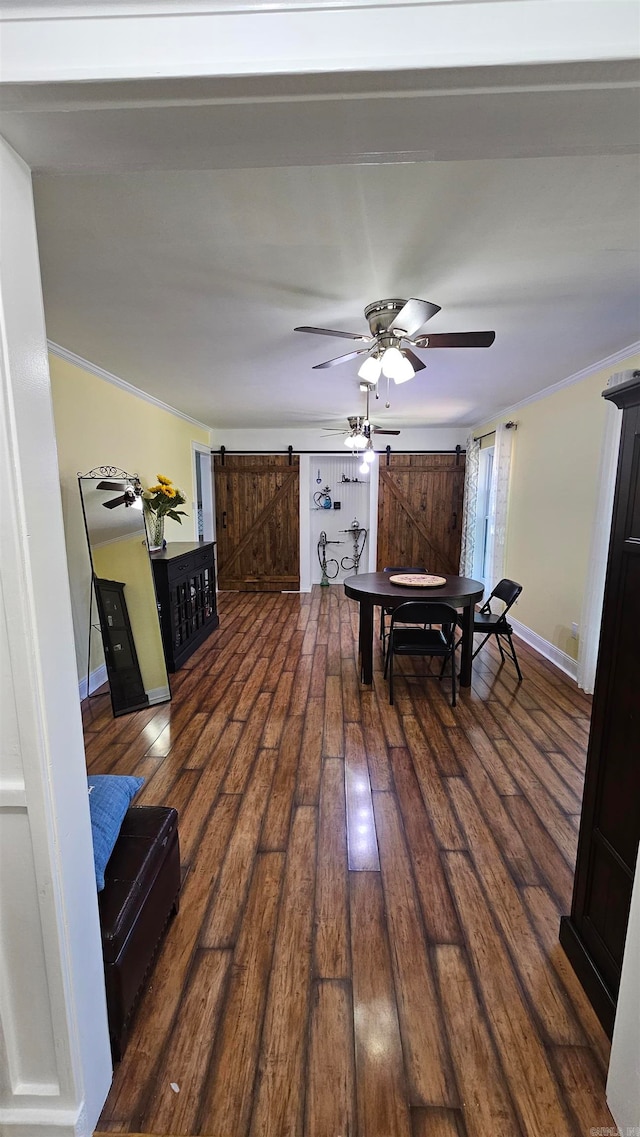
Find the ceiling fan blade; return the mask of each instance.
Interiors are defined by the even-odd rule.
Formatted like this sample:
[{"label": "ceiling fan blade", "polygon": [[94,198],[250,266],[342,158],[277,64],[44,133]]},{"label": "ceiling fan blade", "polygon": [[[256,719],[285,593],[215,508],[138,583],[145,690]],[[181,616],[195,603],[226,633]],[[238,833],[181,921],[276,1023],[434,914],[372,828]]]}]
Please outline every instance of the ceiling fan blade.
[{"label": "ceiling fan blade", "polygon": [[424,300],[413,298],[408,300],[389,326],[388,331],[403,331],[407,336],[411,336],[432,317],[441,310],[439,306]]},{"label": "ceiling fan blade", "polygon": [[127,488],[126,484],[122,482],[108,481],[100,481],[95,488],[99,490],[123,491]]},{"label": "ceiling fan blade", "polygon": [[314,365],[313,369],[325,369],[347,361],[363,354],[367,354],[369,349],[365,348],[366,349],[360,349],[332,359],[316,365]]},{"label": "ceiling fan blade", "polygon": [[407,348],[403,348],[402,353],[410,362],[415,372],[425,368],[426,364],[413,352]]},{"label": "ceiling fan blade", "polygon": [[127,499],[126,494],[121,496],[102,503],[105,508],[112,509],[116,507],[125,503]]},{"label": "ceiling fan blade", "polygon": [[353,333],[345,331],[327,329],[308,326],[301,326],[294,328],[294,331],[309,333],[326,335],[360,341],[367,342],[372,339],[371,335],[364,335],[361,333]]},{"label": "ceiling fan blade", "polygon": [[439,333],[431,335],[419,336],[412,341],[414,345],[422,349],[429,348],[486,348],[491,346],[495,339],[495,331],[484,331],[482,332],[450,333]]},{"label": "ceiling fan blade", "polygon": [[397,436],[401,433],[400,430],[391,430],[374,427],[372,427],[372,433],[379,435],[393,435]]}]

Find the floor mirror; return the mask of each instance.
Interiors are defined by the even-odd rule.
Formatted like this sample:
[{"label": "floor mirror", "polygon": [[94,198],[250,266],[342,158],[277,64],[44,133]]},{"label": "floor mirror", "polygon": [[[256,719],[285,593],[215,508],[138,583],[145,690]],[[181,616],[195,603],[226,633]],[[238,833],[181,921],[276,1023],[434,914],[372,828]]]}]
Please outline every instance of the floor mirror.
[{"label": "floor mirror", "polygon": [[138,476],[111,466],[103,466],[78,475],[79,486],[92,571],[92,584],[89,620],[87,692],[91,672],[93,614],[97,614],[114,717],[170,700],[171,695],[161,636],[157,602],[150,559],[142,505],[142,488]]}]

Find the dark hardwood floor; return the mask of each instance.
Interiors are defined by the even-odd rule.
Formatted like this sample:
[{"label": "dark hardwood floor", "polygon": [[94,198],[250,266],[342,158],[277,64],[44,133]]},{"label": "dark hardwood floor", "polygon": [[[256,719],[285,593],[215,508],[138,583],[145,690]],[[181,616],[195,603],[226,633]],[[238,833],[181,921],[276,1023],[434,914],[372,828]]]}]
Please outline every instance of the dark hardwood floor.
[{"label": "dark hardwood floor", "polygon": [[175,805],[179,811],[184,881],[180,913],[169,928],[99,1124],[103,1131],[250,1137],[576,1137],[613,1124],[603,1092],[610,1047],[558,943],[559,914],[569,911],[591,700],[544,659],[518,641],[524,683],[489,645],[476,659],[473,685],[451,709],[446,682],[398,679],[396,705],[391,709],[378,655],[373,689],[360,687],[356,664],[357,607],[336,587],[306,595],[221,593],[220,627],[172,680],[173,703],[113,720],[106,696],[83,704],[89,771],[139,774],[148,779],[137,802]]}]

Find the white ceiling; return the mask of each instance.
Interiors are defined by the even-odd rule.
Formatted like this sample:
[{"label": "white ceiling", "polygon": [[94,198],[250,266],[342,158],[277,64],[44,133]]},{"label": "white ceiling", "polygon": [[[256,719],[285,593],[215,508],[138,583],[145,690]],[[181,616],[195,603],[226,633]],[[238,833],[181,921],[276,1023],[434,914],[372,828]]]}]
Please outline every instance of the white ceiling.
[{"label": "white ceiling", "polygon": [[355,361],[320,373],[311,366],[350,349],[347,341],[292,332],[298,323],[366,332],[363,309],[368,302],[390,296],[426,298],[443,308],[428,325],[430,332],[496,329],[496,343],[488,350],[425,351],[426,370],[392,393],[390,410],[376,409],[376,421],[390,425],[471,425],[635,341],[639,327],[638,73],[592,65],[587,76],[577,68],[492,69],[438,74],[436,89],[425,76],[342,76],[332,85],[315,76],[296,90],[294,79],[233,83],[67,85],[64,96],[45,88],[6,90],[1,130],[33,167],[47,328],[50,339],[205,423],[216,427],[306,425],[332,421],[361,409]]}]

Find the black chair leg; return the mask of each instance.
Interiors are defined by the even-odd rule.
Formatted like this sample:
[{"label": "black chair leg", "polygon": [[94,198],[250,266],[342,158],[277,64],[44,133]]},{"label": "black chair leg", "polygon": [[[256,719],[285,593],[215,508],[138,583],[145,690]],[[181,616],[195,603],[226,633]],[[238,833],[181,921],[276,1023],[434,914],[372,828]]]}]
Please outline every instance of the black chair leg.
[{"label": "black chair leg", "polygon": [[493,632],[489,632],[484,638],[479,645],[473,652],[472,659],[475,659],[487,641],[490,637],[490,636],[494,634]]},{"label": "black chair leg", "polygon": [[387,662],[389,662],[389,683],[390,705],[394,704],[393,695],[393,653],[389,646],[387,657]]},{"label": "black chair leg", "polygon": [[522,682],[523,678],[517,657],[511,634],[510,636],[509,634],[508,639],[512,654],[512,658],[515,665],[518,677],[519,682]]}]

